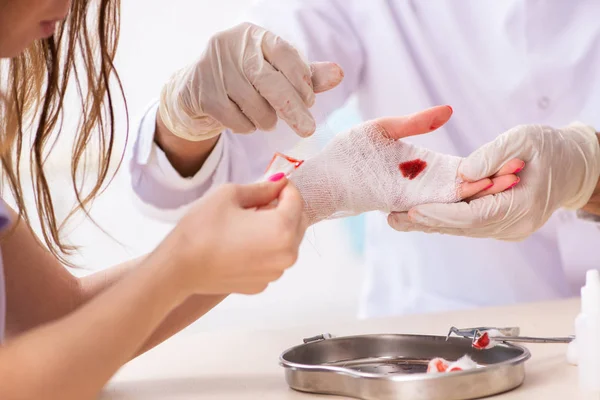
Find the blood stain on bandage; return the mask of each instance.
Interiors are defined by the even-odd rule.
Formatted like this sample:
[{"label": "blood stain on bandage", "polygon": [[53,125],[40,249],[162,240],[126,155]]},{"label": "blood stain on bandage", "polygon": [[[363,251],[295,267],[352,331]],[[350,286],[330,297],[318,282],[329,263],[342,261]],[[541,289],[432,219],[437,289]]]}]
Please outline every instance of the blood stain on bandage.
[{"label": "blood stain on bandage", "polygon": [[420,159],[414,159],[416,160],[407,161],[399,164],[399,168],[403,176],[411,180],[415,179],[420,173],[424,171],[427,166],[426,162]]}]

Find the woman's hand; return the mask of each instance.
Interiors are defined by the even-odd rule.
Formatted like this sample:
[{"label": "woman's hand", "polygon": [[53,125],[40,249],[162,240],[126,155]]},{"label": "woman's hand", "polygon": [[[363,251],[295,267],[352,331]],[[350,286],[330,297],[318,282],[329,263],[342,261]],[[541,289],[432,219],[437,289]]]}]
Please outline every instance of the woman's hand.
[{"label": "woman's hand", "polygon": [[272,282],[278,279],[296,261],[300,244],[307,226],[302,210],[303,204],[297,189],[281,175],[272,178],[280,180],[247,185],[230,184],[219,187],[195,204],[157,251],[170,253],[178,260],[176,273],[183,286],[192,293],[213,294],[225,294],[232,293],[253,294],[261,292]]},{"label": "woman's hand", "polygon": [[244,23],[219,33],[212,37],[206,50],[197,63],[175,74],[163,89],[159,111],[161,123],[175,136],[192,141],[202,141],[216,136],[227,128],[236,133],[250,133],[258,129],[268,131],[274,128],[279,117],[283,120],[300,136],[309,136],[316,130],[316,124],[309,110],[315,102],[315,93],[326,91],[338,85],[344,76],[341,68],[333,63],[315,63],[309,65],[292,45],[274,34],[258,26],[248,23]]},{"label": "woman's hand", "polygon": [[410,136],[432,132],[446,123],[452,114],[451,107],[439,106],[408,116],[376,119],[365,123],[337,136],[316,156],[307,160],[290,176],[290,180],[297,186],[305,202],[305,211],[310,224],[326,219],[354,215],[370,211],[404,212],[417,205],[431,203],[453,203],[503,191],[517,183],[519,179],[514,173],[525,164],[520,160],[508,160],[496,176],[481,176],[475,181],[464,181],[459,174],[460,157],[441,154],[423,148],[419,148],[400,139]]}]

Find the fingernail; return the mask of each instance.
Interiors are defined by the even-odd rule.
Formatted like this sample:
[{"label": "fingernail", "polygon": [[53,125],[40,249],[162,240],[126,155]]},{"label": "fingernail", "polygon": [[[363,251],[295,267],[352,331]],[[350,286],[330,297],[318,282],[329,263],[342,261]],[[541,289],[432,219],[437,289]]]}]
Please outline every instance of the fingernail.
[{"label": "fingernail", "polygon": [[453,108],[449,105],[445,106],[448,108],[449,108],[450,112],[454,113],[453,112]]},{"label": "fingernail", "polygon": [[510,186],[505,190],[508,190],[514,187],[520,182],[520,178],[518,177],[517,176],[517,180]]},{"label": "fingernail", "polygon": [[285,175],[283,172],[279,172],[281,173],[277,173],[269,177],[268,180],[272,182],[276,182],[282,179]]},{"label": "fingernail", "polygon": [[513,173],[514,174],[516,174],[520,172],[524,169],[525,165],[525,162],[523,162],[522,166],[516,169]]},{"label": "fingernail", "polygon": [[492,182],[489,186],[485,187],[482,191],[485,191],[493,187],[494,185]]}]

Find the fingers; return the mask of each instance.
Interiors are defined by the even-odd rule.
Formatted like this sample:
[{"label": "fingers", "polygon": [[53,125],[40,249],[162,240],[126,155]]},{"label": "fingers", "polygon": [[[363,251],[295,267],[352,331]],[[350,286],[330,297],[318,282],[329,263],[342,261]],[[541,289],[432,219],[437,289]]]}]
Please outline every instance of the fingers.
[{"label": "fingers", "polygon": [[460,194],[460,198],[463,200],[471,197],[479,193],[487,191],[493,188],[493,184],[492,179],[487,178],[476,182],[465,182],[461,183],[459,188]]},{"label": "fingers", "polygon": [[264,34],[261,45],[264,58],[278,71],[284,76],[295,90],[306,106],[310,107],[314,104],[315,98],[311,76],[312,75],[310,66],[301,58],[299,52],[289,43],[271,32],[267,31]]},{"label": "fingers", "polygon": [[281,192],[278,198],[278,202],[276,208],[276,212],[288,218],[298,224],[300,225],[304,202],[297,188],[293,184],[288,184]]},{"label": "fingers", "polygon": [[312,75],[311,79],[314,93],[321,93],[333,89],[341,83],[344,77],[344,72],[340,66],[331,62],[317,62],[310,65]]},{"label": "fingers", "polygon": [[469,201],[489,195],[497,194],[514,187],[520,182],[520,178],[512,173],[507,175],[499,175],[493,178],[488,178],[474,182],[463,182],[460,186],[460,197],[462,200]]},{"label": "fingers", "polygon": [[408,217],[412,222],[422,224],[434,228],[452,228],[471,229],[485,226],[501,221],[506,215],[512,203],[513,197],[512,191],[507,191],[488,197],[477,199],[470,202],[462,202],[450,204],[427,204],[414,207],[408,211]]},{"label": "fingers", "polygon": [[489,195],[497,194],[514,187],[520,182],[520,178],[515,175],[524,169],[525,165],[524,161],[517,159],[512,159],[503,166],[494,177],[472,182],[467,181],[460,184],[460,198],[466,201],[470,201]]},{"label": "fingers", "polygon": [[274,182],[270,181],[244,185],[240,185],[236,186],[236,199],[238,204],[243,208],[258,208],[266,206],[270,203],[278,198],[282,191],[286,186],[287,182],[287,178],[283,177],[279,180]]},{"label": "fingers", "polygon": [[463,160],[459,169],[459,173],[465,180],[474,181],[499,174],[503,167],[508,169],[507,165],[517,159],[524,161],[528,161],[522,157],[526,155],[530,156],[532,151],[530,147],[527,143],[527,135],[521,134],[519,126],[506,132],[499,136],[493,141],[484,145]]},{"label": "fingers", "polygon": [[382,128],[391,139],[399,139],[411,136],[428,133],[444,125],[450,118],[453,112],[451,106],[437,106],[411,115],[399,117],[390,117],[380,118],[373,121]]},{"label": "fingers", "polygon": [[403,232],[412,232],[437,233],[458,236],[465,236],[478,238],[479,237],[485,237],[485,234],[478,230],[474,229],[469,230],[462,228],[434,228],[411,221],[407,214],[408,213],[393,213],[388,216],[388,224],[395,230]]},{"label": "fingers", "polygon": [[254,87],[242,75],[234,75],[228,78],[227,84],[230,89],[228,92],[231,100],[236,103],[240,110],[253,125],[256,128],[249,131],[239,132],[233,131],[236,133],[249,133],[257,129],[264,131],[269,131],[275,129],[277,122],[277,115],[274,109],[264,97],[260,95]]},{"label": "fingers", "polygon": [[316,123],[303,100],[297,91],[281,72],[275,70],[273,66],[264,60],[255,60],[259,65],[253,68],[254,72],[248,71],[247,75],[252,84],[274,109],[279,117],[287,123],[299,136],[305,137],[312,135],[316,129]]},{"label": "fingers", "polygon": [[520,178],[515,175],[511,174],[497,177],[492,179],[492,186],[469,197],[465,197],[465,201],[471,201],[485,196],[497,194],[511,189],[516,186],[520,182]]},{"label": "fingers", "polygon": [[500,170],[494,175],[499,176],[512,174],[516,174],[518,173],[524,169],[526,164],[525,162],[519,159],[512,159],[509,161],[500,168]]},{"label": "fingers", "polygon": [[[230,97],[221,80],[205,80],[203,90],[207,93],[213,93],[211,100],[205,104],[200,105],[200,101],[187,95],[177,97],[177,107],[173,107],[173,112],[183,112],[184,115],[197,115],[199,107],[202,107],[205,114],[210,117],[205,118],[198,118],[194,119],[194,126],[206,129],[212,126],[204,126],[203,121],[207,124],[215,124],[215,119],[235,133],[248,133],[252,132],[256,129],[254,125]],[[165,105],[169,102],[163,102]]]},{"label": "fingers", "polygon": [[[526,164],[525,162],[517,158],[510,160],[500,167],[497,173],[490,175],[490,177],[494,176],[495,177],[506,175],[514,175],[520,172],[525,168]],[[462,179],[467,182],[472,182],[469,178],[461,175]]]},{"label": "fingers", "polygon": [[262,43],[262,50],[265,58],[274,68],[282,73],[296,90],[307,106],[312,107],[315,101],[315,93],[320,93],[331,89],[337,86],[342,80],[344,75],[341,67],[334,63],[330,62],[319,62],[308,65],[302,58],[298,50],[289,43],[281,38],[270,32],[265,32]]}]

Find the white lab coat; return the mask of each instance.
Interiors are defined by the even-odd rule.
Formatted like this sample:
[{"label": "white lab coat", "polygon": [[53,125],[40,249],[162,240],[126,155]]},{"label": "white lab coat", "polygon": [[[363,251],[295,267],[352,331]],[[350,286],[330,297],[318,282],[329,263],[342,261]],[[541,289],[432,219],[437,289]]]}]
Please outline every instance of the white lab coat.
[{"label": "white lab coat", "polygon": [[[455,109],[451,121],[436,133],[410,138],[411,142],[441,152],[464,156],[513,126],[526,123],[542,123],[560,127],[576,119],[600,128],[600,1],[560,1],[474,0],[470,1],[336,0],[261,0],[253,12],[252,20],[294,43],[312,61],[335,61],[343,67],[346,76],[340,87],[319,96],[313,111],[321,121],[355,94],[363,119],[410,113],[435,105],[450,104]],[[368,271],[359,316],[379,316],[545,300],[573,295],[580,279],[569,276],[589,267],[600,267],[600,252],[592,247],[600,242],[600,233],[592,224],[577,220],[574,214],[560,211],[539,231],[521,243],[393,231],[379,212],[368,215],[365,252]],[[176,218],[182,206],[199,197],[212,186],[227,181],[248,182],[259,177],[273,153],[291,146],[299,139],[281,123],[278,133],[257,133],[248,136],[225,133],[204,168],[192,179],[181,179],[152,141],[156,109],[153,105],[142,122],[131,165],[134,189],[145,208]]]}]

